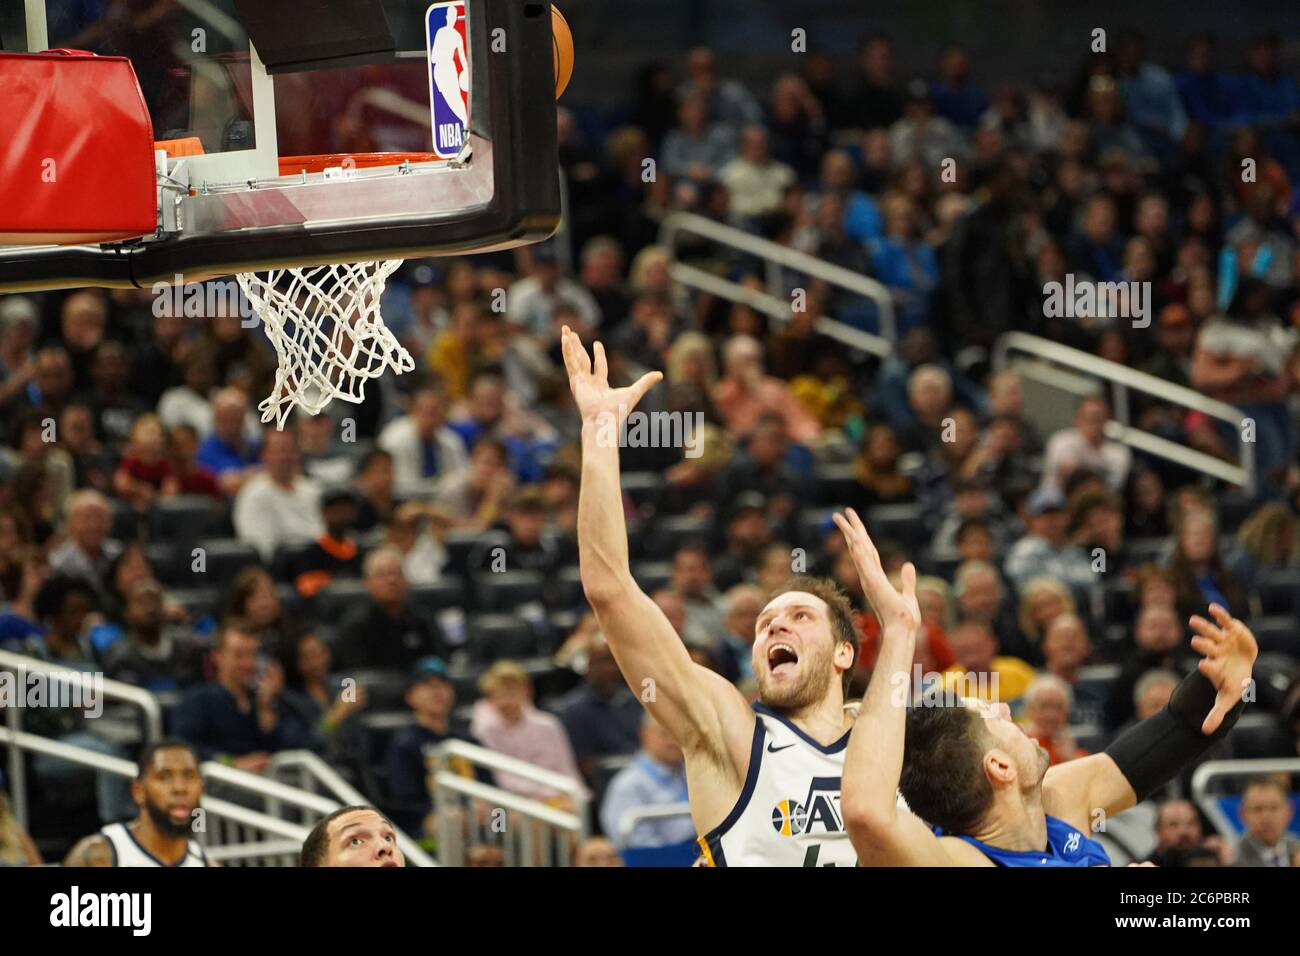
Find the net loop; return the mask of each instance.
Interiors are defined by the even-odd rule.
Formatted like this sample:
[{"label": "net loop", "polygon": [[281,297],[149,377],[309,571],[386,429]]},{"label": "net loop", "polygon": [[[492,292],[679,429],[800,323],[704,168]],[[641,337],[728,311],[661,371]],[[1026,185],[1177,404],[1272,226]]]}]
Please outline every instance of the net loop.
[{"label": "net loop", "polygon": [[402,263],[400,259],[356,263],[283,268],[261,273],[240,273],[236,278],[257,314],[279,360],[273,392],[259,405],[262,422],[274,421],[281,430],[295,406],[312,415],[319,414],[334,398],[358,404],[364,400],[364,384],[390,369],[397,374],[413,370],[415,361],[385,325],[379,307],[387,279]]}]

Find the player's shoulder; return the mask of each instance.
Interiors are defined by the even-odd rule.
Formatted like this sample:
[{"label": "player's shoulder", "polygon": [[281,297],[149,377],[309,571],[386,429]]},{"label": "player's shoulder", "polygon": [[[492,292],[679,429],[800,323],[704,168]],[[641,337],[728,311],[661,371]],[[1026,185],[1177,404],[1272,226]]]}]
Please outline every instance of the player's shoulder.
[{"label": "player's shoulder", "polygon": [[115,855],[111,842],[105,833],[101,832],[83,837],[65,857],[64,865],[72,867],[111,867],[115,865]]}]

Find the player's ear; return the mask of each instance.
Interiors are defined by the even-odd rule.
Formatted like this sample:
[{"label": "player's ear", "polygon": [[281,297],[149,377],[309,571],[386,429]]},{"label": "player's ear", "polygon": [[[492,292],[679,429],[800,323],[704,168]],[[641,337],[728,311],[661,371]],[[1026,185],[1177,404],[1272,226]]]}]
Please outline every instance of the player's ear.
[{"label": "player's ear", "polygon": [[846,641],[840,641],[836,645],[833,657],[833,662],[838,669],[842,671],[850,669],[854,661],[854,650],[853,645]]},{"label": "player's ear", "polygon": [[1015,768],[1009,754],[1000,748],[994,747],[986,751],[983,760],[983,767],[986,775],[993,785],[1004,785],[1013,782],[1016,776]]}]

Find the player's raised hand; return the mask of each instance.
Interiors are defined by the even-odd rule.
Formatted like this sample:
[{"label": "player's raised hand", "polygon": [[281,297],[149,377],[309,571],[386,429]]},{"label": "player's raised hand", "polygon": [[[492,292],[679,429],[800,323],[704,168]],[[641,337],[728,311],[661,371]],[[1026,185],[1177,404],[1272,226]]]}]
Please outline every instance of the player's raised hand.
[{"label": "player's raised hand", "polygon": [[1191,641],[1191,646],[1205,657],[1198,664],[1199,669],[1215,686],[1217,694],[1214,706],[1203,723],[1202,732],[1208,736],[1217,730],[1226,714],[1241,700],[1250,681],[1253,663],[1258,653],[1257,643],[1251,631],[1243,622],[1231,616],[1225,608],[1216,603],[1209,606],[1209,610],[1215,621],[1210,621],[1198,615],[1191,617],[1189,622],[1196,634]]},{"label": "player's raised hand", "polygon": [[845,536],[866,597],[884,628],[905,627],[913,630],[920,629],[921,617],[916,591],[916,569],[910,561],[903,565],[901,574],[902,591],[895,588],[884,571],[879,553],[854,509],[848,507],[844,514],[833,514],[833,520]]},{"label": "player's raised hand", "polygon": [[608,382],[608,368],[603,345],[598,341],[593,344],[594,363],[579,337],[568,326],[564,326],[561,333],[562,352],[574,401],[584,422],[599,420],[602,416],[615,415],[617,425],[621,426],[627,415],[637,404],[649,389],[663,379],[662,372],[648,372],[632,385],[613,389]]}]

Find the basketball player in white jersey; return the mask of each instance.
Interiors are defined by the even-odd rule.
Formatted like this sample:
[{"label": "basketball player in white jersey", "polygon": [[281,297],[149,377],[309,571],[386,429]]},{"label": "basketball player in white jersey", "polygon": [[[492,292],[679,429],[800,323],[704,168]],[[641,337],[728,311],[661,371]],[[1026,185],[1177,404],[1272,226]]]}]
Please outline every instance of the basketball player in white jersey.
[{"label": "basketball player in white jersey", "polygon": [[594,344],[594,363],[576,334],[565,327],[561,344],[575,402],[582,418],[582,470],[578,522],[581,575],[585,593],[630,688],[683,749],[691,810],[705,865],[853,866],[857,860],[843,827],[839,807],[842,766],[852,720],[845,712],[845,688],[858,652],[848,598],[829,581],[803,577],[770,600],[758,617],[751,659],[761,701],[753,706],[722,676],[694,663],[663,612],[640,588],[631,575],[619,477],[618,434],[629,413],[662,375],[653,371],[625,388],[611,388],[602,344]]},{"label": "basketball player in white jersey", "polygon": [[[464,126],[469,123],[462,93],[468,89],[469,78],[468,61],[463,40],[456,26],[457,16],[455,7],[447,7],[446,12],[446,22],[432,37],[430,54],[433,80],[444,100]],[[459,72],[456,66],[457,56],[461,65]]]},{"label": "basketball player in white jersey", "polygon": [[141,755],[137,778],[132,783],[132,794],[141,811],[135,821],[107,825],[98,832],[81,840],[70,852],[64,862],[64,866],[115,867],[203,867],[220,865],[208,859],[204,850],[191,836],[195,813],[204,789],[197,756],[189,743],[169,737],[149,746]]}]

